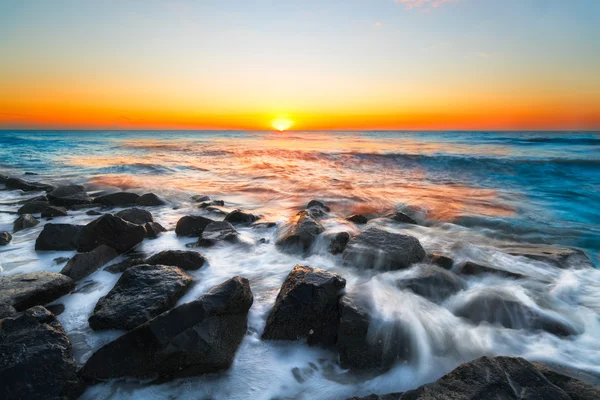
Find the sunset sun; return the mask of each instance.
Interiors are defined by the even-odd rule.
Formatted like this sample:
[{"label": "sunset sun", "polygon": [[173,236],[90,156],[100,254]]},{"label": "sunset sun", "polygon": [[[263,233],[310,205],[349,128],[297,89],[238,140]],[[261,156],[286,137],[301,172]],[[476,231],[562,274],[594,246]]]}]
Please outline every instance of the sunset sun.
[{"label": "sunset sun", "polygon": [[290,119],[286,118],[276,118],[271,122],[271,126],[280,132],[285,131],[292,127],[294,123],[295,122]]}]

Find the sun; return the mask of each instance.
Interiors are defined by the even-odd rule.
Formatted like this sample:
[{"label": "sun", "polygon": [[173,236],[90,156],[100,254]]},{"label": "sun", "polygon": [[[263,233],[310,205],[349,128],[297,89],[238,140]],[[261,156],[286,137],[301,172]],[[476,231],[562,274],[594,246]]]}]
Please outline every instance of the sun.
[{"label": "sun", "polygon": [[287,130],[293,126],[295,122],[288,118],[276,118],[271,122],[271,126],[277,130],[281,132]]}]

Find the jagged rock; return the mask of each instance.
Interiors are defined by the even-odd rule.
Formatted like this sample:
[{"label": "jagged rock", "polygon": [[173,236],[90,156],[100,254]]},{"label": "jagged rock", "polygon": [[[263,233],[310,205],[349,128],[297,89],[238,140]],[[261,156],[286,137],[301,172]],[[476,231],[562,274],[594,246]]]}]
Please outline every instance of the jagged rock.
[{"label": "jagged rock", "polygon": [[454,260],[451,258],[447,256],[437,253],[433,253],[427,256],[427,257],[430,264],[434,264],[447,270],[453,269],[452,268],[454,264]]},{"label": "jagged rock", "polygon": [[307,211],[301,211],[285,223],[278,227],[276,234],[276,246],[282,250],[289,252],[302,251],[307,251],[312,245],[316,237],[324,231],[324,227]]},{"label": "jagged rock", "polygon": [[4,318],[12,316],[16,314],[17,312],[15,308],[11,305],[6,303],[0,303],[0,320]]},{"label": "jagged rock", "polygon": [[368,221],[367,217],[364,216],[359,214],[353,214],[345,219],[356,224],[366,224]]},{"label": "jagged rock", "polygon": [[146,265],[134,266],[126,270],[110,292],[99,300],[89,321],[90,327],[95,330],[108,329],[123,329],[130,330],[146,322],[173,307],[189,288],[192,283],[192,278],[180,269],[175,267],[160,265]]},{"label": "jagged rock", "polygon": [[124,192],[118,192],[104,195],[95,198],[93,202],[101,204],[107,206],[124,206],[135,205],[137,200],[140,196],[136,193]]},{"label": "jagged rock", "polygon": [[175,231],[177,236],[196,237],[200,237],[205,228],[211,223],[213,222],[213,220],[200,216],[192,216],[188,215],[181,218],[177,223]]},{"label": "jagged rock", "polygon": [[198,241],[196,246],[205,247],[210,247],[220,242],[239,243],[239,234],[229,222],[223,221],[216,221],[211,223],[206,227]]},{"label": "jagged rock", "polygon": [[250,213],[246,213],[238,209],[235,210],[228,213],[224,220],[232,224],[250,224],[258,220],[260,218],[255,215]]},{"label": "jagged rock", "polygon": [[148,211],[143,209],[137,208],[130,208],[116,213],[115,216],[119,217],[126,221],[139,225],[143,225],[149,222],[154,222],[152,214]]},{"label": "jagged rock", "polygon": [[52,206],[48,206],[42,211],[41,212],[41,217],[44,218],[48,218],[66,216],[68,215],[66,209],[65,209],[61,207]]},{"label": "jagged rock", "polygon": [[215,287],[196,300],[183,304],[152,319],[106,345],[93,354],[81,370],[81,375],[87,380],[102,380],[126,376],[143,377],[153,377],[158,376],[165,379],[219,372],[230,367],[236,352],[246,332],[248,311],[254,300],[247,278],[235,277]]},{"label": "jagged rock", "polygon": [[0,397],[6,399],[76,399],[79,395],[82,388],[77,376],[77,366],[72,355],[72,346],[62,326],[52,313],[39,305],[14,316],[6,318],[1,321],[0,335]]},{"label": "jagged rock", "polygon": [[304,265],[296,265],[284,281],[273,307],[268,317],[262,338],[269,340],[296,340],[306,338],[309,344],[315,344],[329,346],[336,344],[338,323],[340,318],[338,302],[346,283],[345,279],[335,274],[319,269]]},{"label": "jagged rock", "polygon": [[418,239],[412,236],[393,233],[373,227],[366,230],[350,239],[343,254],[343,259],[345,263],[361,268],[383,270],[394,270],[407,268],[412,264],[422,261],[425,257],[425,252]]},{"label": "jagged rock", "polygon": [[10,233],[6,232],[0,232],[0,246],[3,246],[9,244],[12,240],[12,236]]},{"label": "jagged rock", "polygon": [[175,266],[185,270],[196,270],[201,268],[206,261],[205,257],[201,254],[195,251],[167,250],[155,254],[146,260],[146,264]]},{"label": "jagged rock", "polygon": [[162,225],[156,222],[148,222],[143,226],[145,226],[146,232],[146,237],[151,239],[156,238],[158,237],[160,233],[168,231],[162,226]]},{"label": "jagged rock", "polygon": [[139,197],[136,201],[136,205],[141,206],[160,206],[165,205],[168,203],[167,202],[154,193],[146,193]]},{"label": "jagged rock", "polygon": [[525,278],[525,276],[520,274],[499,269],[492,267],[482,265],[469,261],[459,264],[456,268],[456,273],[463,275],[472,275],[489,274],[493,274],[505,277],[516,278]]},{"label": "jagged rock", "polygon": [[114,249],[120,254],[124,253],[142,242],[145,237],[146,233],[144,226],[134,224],[126,221],[121,218],[111,214],[106,214],[82,227],[79,237],[77,249],[80,252],[87,252],[92,250],[98,246],[104,244]]},{"label": "jagged rock", "polygon": [[70,292],[74,286],[74,281],[70,278],[61,274],[46,271],[38,272],[0,276],[0,304],[4,303],[13,306],[18,312],[34,306],[49,303]]},{"label": "jagged rock", "polygon": [[567,268],[572,264],[579,266],[593,267],[591,261],[587,255],[582,251],[578,249],[568,248],[560,248],[543,245],[532,245],[514,246],[503,249],[505,252],[514,256],[520,256],[539,261],[547,262],[560,268]]},{"label": "jagged rock", "polygon": [[391,219],[397,222],[412,224],[417,224],[417,222],[412,218],[406,214],[401,212],[394,212],[396,213],[389,214],[384,217],[390,219]]},{"label": "jagged rock", "polygon": [[4,183],[8,189],[19,189],[25,191],[44,191],[49,192],[54,190],[54,186],[37,182],[32,182],[23,180],[19,178],[9,177]]},{"label": "jagged rock", "polygon": [[329,245],[328,250],[333,254],[339,254],[343,252],[345,248],[351,237],[351,235],[347,232],[339,232],[335,234],[329,235]]},{"label": "jagged rock", "polygon": [[86,253],[80,253],[71,258],[61,271],[62,274],[68,276],[76,281],[81,279],[91,274],[110,261],[118,256],[118,253],[111,247],[104,245],[100,245],[91,251]]},{"label": "jagged rock", "polygon": [[141,257],[131,257],[133,258],[128,258],[118,263],[107,266],[104,270],[111,273],[122,273],[127,269],[134,266],[143,264],[147,263],[145,259]]},{"label": "jagged rock", "polygon": [[35,250],[77,250],[78,242],[83,226],[67,224],[55,224],[47,223],[44,227],[37,239],[35,245]]},{"label": "jagged rock", "polygon": [[417,275],[409,278],[400,279],[395,282],[397,287],[410,290],[416,294],[426,298],[431,301],[437,303],[441,302],[450,296],[462,290],[466,287],[465,283],[461,279],[451,272],[436,266],[431,265],[427,266],[418,266],[417,270]]},{"label": "jagged rock", "polygon": [[586,376],[579,371],[564,367],[545,364],[533,361],[532,365],[550,382],[562,390],[573,400],[595,400],[600,399],[600,382],[596,376],[592,385],[585,381]]},{"label": "jagged rock", "polygon": [[48,193],[47,197],[51,204],[57,206],[65,206],[65,207],[82,204],[88,204],[92,202],[92,200],[88,195],[83,186],[79,185],[67,185],[65,186],[60,186]]},{"label": "jagged rock", "polygon": [[21,230],[33,227],[39,224],[39,221],[34,217],[30,214],[24,214],[20,216],[14,221],[13,228],[13,232],[17,232]]}]

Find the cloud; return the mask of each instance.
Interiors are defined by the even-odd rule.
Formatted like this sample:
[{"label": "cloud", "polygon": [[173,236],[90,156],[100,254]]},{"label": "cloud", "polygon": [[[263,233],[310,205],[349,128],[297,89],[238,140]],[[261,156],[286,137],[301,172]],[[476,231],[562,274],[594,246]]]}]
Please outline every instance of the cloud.
[{"label": "cloud", "polygon": [[376,22],[375,25],[375,27],[380,28],[378,27],[382,27],[382,23],[380,22]]},{"label": "cloud", "polygon": [[427,9],[435,8],[439,7],[445,3],[455,3],[461,0],[394,0],[396,3],[405,5],[407,9],[412,9],[421,7],[425,7]]}]

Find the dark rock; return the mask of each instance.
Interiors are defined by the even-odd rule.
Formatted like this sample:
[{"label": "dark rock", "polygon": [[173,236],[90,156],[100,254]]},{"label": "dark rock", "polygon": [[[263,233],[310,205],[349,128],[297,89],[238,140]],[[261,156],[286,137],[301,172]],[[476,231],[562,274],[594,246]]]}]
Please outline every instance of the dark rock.
[{"label": "dark rock", "polygon": [[359,214],[355,214],[353,215],[348,217],[345,219],[356,224],[366,224],[368,221],[367,217],[364,216]]},{"label": "dark rock", "polygon": [[312,200],[307,204],[306,209],[310,209],[314,208],[321,209],[327,212],[331,211],[330,210],[330,208],[320,201],[316,200]]},{"label": "dark rock", "polygon": [[55,264],[59,265],[63,263],[65,263],[69,261],[69,258],[67,257],[58,257],[53,260]]},{"label": "dark rock", "polygon": [[351,237],[351,235],[347,232],[341,232],[327,236],[331,236],[328,249],[332,254],[339,254],[343,252],[345,248]]},{"label": "dark rock", "polygon": [[417,224],[417,222],[412,218],[406,214],[401,212],[394,212],[396,213],[389,214],[384,217],[390,219],[391,219],[397,222],[412,224]]},{"label": "dark rock", "polygon": [[324,227],[307,211],[301,211],[285,223],[278,227],[276,234],[276,246],[282,250],[290,252],[301,251],[306,251],[311,247],[317,236],[324,231]]},{"label": "dark rock", "polygon": [[131,257],[133,258],[128,258],[123,261],[119,263],[113,264],[103,269],[106,271],[112,273],[122,273],[127,269],[134,266],[143,264],[147,263],[145,259],[140,257]]},{"label": "dark rock", "polygon": [[447,256],[440,254],[436,253],[432,253],[427,256],[429,263],[432,264],[436,265],[445,269],[448,270],[452,269],[452,268],[454,264],[454,260],[451,258]]},{"label": "dark rock", "polygon": [[379,395],[373,394],[363,397],[353,397],[345,400],[400,400],[403,393],[393,393],[389,394]]},{"label": "dark rock", "polygon": [[8,176],[1,174],[0,175],[0,183],[5,184],[9,178]]},{"label": "dark rock", "polygon": [[103,214],[102,213],[98,211],[94,210],[90,210],[86,212],[86,215],[94,216],[98,216]]},{"label": "dark rock", "polygon": [[437,303],[441,302],[450,296],[465,288],[465,283],[458,277],[451,272],[436,266],[430,265],[428,266],[417,266],[418,275],[414,277],[397,280],[395,285],[401,288],[410,290],[416,294],[426,298],[431,301]]},{"label": "dark rock", "polygon": [[74,286],[74,281],[70,278],[58,273],[44,271],[38,272],[0,276],[0,304],[5,303],[13,306],[18,312],[34,306],[49,303],[70,292]]},{"label": "dark rock", "polygon": [[29,309],[17,315],[3,319],[0,331],[0,397],[4,399],[76,399],[80,393],[81,387],[77,377],[77,367],[72,355],[72,346],[62,326],[52,313],[40,306]]},{"label": "dark rock", "polygon": [[152,319],[106,345],[93,354],[81,370],[81,375],[88,380],[102,380],[126,376],[173,378],[198,375],[222,371],[230,367],[236,352],[246,332],[248,311],[254,300],[247,278],[235,277],[215,287],[196,300],[183,304]]},{"label": "dark rock", "polygon": [[20,216],[14,221],[13,227],[13,231],[15,232],[32,227],[33,227],[39,224],[39,221],[34,217],[30,214],[24,214]]},{"label": "dark rock", "polygon": [[456,268],[456,273],[463,275],[472,275],[489,274],[493,274],[505,277],[516,278],[525,278],[525,276],[520,274],[507,271],[499,269],[493,267],[485,266],[469,261],[459,264]]},{"label": "dark rock", "polygon": [[102,204],[98,203],[91,203],[87,204],[79,204],[66,207],[70,210],[76,210],[74,211],[85,209],[93,208],[97,208],[106,207]]},{"label": "dark rock", "polygon": [[262,338],[269,340],[295,340],[307,338],[308,343],[329,346],[336,344],[340,311],[338,305],[338,301],[346,284],[345,279],[335,274],[322,270],[303,265],[296,265],[287,277],[282,286],[272,309],[268,317]]},{"label": "dark rock", "polygon": [[160,265],[137,265],[126,270],[110,292],[99,300],[89,321],[90,327],[95,330],[108,329],[123,329],[130,330],[146,322],[173,307],[189,288],[192,283],[192,278],[180,269],[175,267]]},{"label": "dark rock", "polygon": [[46,309],[56,316],[60,315],[64,312],[65,308],[64,304],[54,304],[52,305],[48,305],[47,304]]},{"label": "dark rock", "polygon": [[142,242],[145,237],[146,233],[144,226],[133,224],[111,214],[106,214],[89,223],[81,229],[77,249],[80,252],[88,252],[100,245],[104,244],[114,249],[120,254],[124,253]]},{"label": "dark rock", "polygon": [[595,400],[600,399],[600,383],[597,376],[590,382],[584,381],[589,377],[584,372],[575,370],[569,368],[535,362],[533,362],[534,367],[541,373],[554,385],[562,390],[573,400]]},{"label": "dark rock", "polygon": [[494,324],[498,324],[510,329],[520,329],[543,330],[558,336],[568,336],[578,333],[565,321],[523,304],[517,297],[509,293],[493,289],[486,289],[475,293],[470,296],[467,301],[460,305],[454,310],[454,314],[467,319],[477,324],[485,321]]},{"label": "dark rock", "polygon": [[17,312],[15,308],[11,305],[6,303],[0,303],[0,321],[4,318],[12,316],[16,314]]},{"label": "dark rock", "polygon": [[223,221],[216,221],[209,224],[202,233],[202,237],[198,239],[197,245],[201,247],[209,247],[221,242],[235,243],[239,242],[239,234],[229,222]]},{"label": "dark rock", "polygon": [[578,249],[568,248],[560,248],[543,245],[524,245],[522,246],[514,246],[503,249],[505,252],[514,256],[520,256],[535,260],[549,263],[560,268],[567,268],[573,264],[580,266],[592,267],[591,259],[582,251]]},{"label": "dark rock", "polygon": [[211,200],[213,201],[203,202],[197,207],[202,208],[206,208],[210,206],[219,206],[223,207],[225,204],[223,200]]},{"label": "dark rock", "polygon": [[27,171],[27,172],[24,173],[24,175],[39,175],[36,173]]},{"label": "dark rock", "polygon": [[65,209],[61,207],[52,206],[48,206],[42,211],[41,212],[41,217],[44,218],[48,218],[66,216],[68,215],[66,209]]},{"label": "dark rock", "polygon": [[208,202],[210,201],[210,197],[209,196],[199,195],[195,195],[191,197],[194,202],[200,203],[204,202]]},{"label": "dark rock", "polygon": [[99,196],[94,199],[94,203],[98,203],[107,206],[122,206],[135,205],[137,200],[140,196],[136,193],[124,192],[118,192]]},{"label": "dark rock", "polygon": [[6,232],[0,232],[0,246],[3,246],[9,244],[12,240],[12,236],[10,233]]},{"label": "dark rock", "polygon": [[177,223],[175,231],[177,236],[196,237],[200,237],[205,228],[211,223],[213,222],[213,220],[200,216],[188,216],[181,217]]},{"label": "dark rock", "polygon": [[147,222],[145,225],[146,233],[146,237],[149,238],[153,239],[158,237],[160,233],[168,231],[162,226],[162,225],[156,222]]},{"label": "dark rock", "polygon": [[201,268],[206,261],[205,257],[201,254],[195,251],[167,250],[155,254],[146,260],[146,264],[174,266],[185,270],[197,270]]},{"label": "dark rock", "polygon": [[21,202],[21,203],[25,204],[33,202],[43,202],[48,203],[49,201],[46,195],[39,195],[41,196],[37,196],[33,197]]},{"label": "dark rock", "polygon": [[68,185],[64,186],[60,186],[48,193],[47,197],[51,204],[57,206],[71,206],[81,204],[88,204],[92,202],[91,198],[88,195],[83,186],[79,185]]},{"label": "dark rock", "polygon": [[252,228],[255,229],[268,229],[277,226],[277,223],[275,222],[260,222],[252,224]]},{"label": "dark rock", "polygon": [[49,192],[54,190],[54,186],[36,182],[32,182],[23,180],[19,178],[9,177],[5,182],[6,187],[9,189],[19,189],[25,191],[44,191]]},{"label": "dark rock", "polygon": [[77,250],[78,242],[83,226],[67,224],[55,224],[48,223],[44,227],[37,239],[35,245],[35,250],[50,250],[54,251],[59,250]]},{"label": "dark rock", "polygon": [[224,220],[232,224],[250,224],[258,220],[260,218],[254,214],[246,213],[238,209],[228,213]]},{"label": "dark rock", "polygon": [[204,209],[207,211],[215,214],[222,215],[226,216],[228,213],[228,211],[226,211],[216,206],[209,206]]},{"label": "dark rock", "polygon": [[168,203],[167,202],[154,193],[146,193],[139,197],[136,201],[136,205],[141,206],[160,206],[165,205]]},{"label": "dark rock", "polygon": [[407,268],[412,264],[422,261],[425,257],[425,252],[418,239],[412,236],[393,233],[373,227],[366,230],[350,239],[343,254],[343,258],[344,262],[361,268],[383,270],[394,270]]},{"label": "dark rock", "polygon": [[134,224],[143,225],[149,222],[154,222],[152,214],[148,211],[143,209],[137,208],[130,208],[116,213],[115,216],[119,217],[126,221],[130,222]]},{"label": "dark rock", "polygon": [[26,203],[21,207],[19,208],[17,212],[19,215],[26,214],[36,214],[44,212],[51,205],[47,202],[39,201],[34,201]]},{"label": "dark rock", "polygon": [[71,258],[61,271],[62,274],[68,276],[76,281],[81,279],[91,274],[110,261],[118,256],[118,253],[111,247],[104,245],[100,245],[91,251],[86,253],[80,253]]}]

